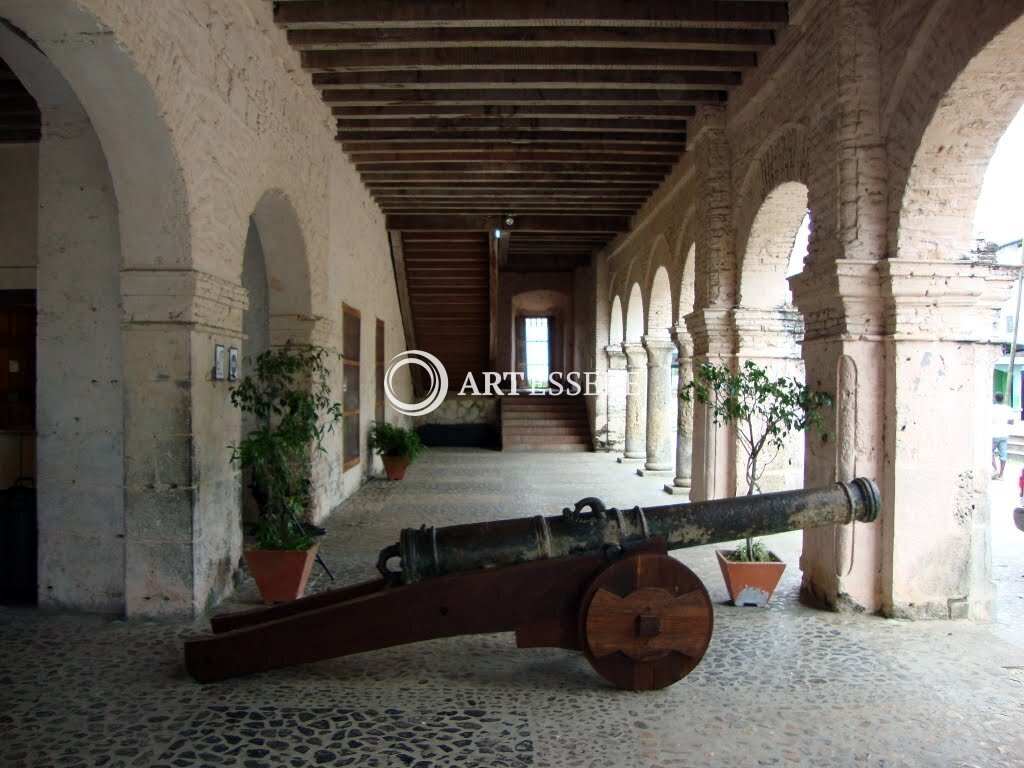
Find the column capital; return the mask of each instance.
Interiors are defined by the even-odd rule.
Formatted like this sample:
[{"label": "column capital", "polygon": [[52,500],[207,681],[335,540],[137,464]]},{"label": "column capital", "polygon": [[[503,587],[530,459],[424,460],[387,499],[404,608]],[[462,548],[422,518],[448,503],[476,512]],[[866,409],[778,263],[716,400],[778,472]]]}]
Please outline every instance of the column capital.
[{"label": "column capital", "polygon": [[758,308],[738,307],[733,310],[734,323],[737,342],[737,354],[761,357],[775,357],[790,358],[799,357],[798,341],[803,338],[804,330],[803,317],[796,308],[762,309]]},{"label": "column capital", "polygon": [[725,357],[733,355],[735,350],[735,330],[732,310],[724,307],[713,307],[695,311],[685,317],[686,326],[693,340],[693,357],[704,356]]},{"label": "column capital", "polygon": [[990,262],[910,261],[898,259],[879,262],[880,287],[885,309],[884,330],[896,340],[934,340],[996,342],[1000,340],[997,325],[999,309],[1008,298],[1020,272],[1019,266],[994,264]]},{"label": "column capital", "polygon": [[628,370],[635,370],[641,368],[646,368],[647,362],[647,351],[641,342],[630,342],[628,343],[623,343],[622,348],[626,357]]},{"label": "column capital", "polygon": [[674,343],[670,338],[660,337],[644,336],[642,342],[644,347],[647,351],[648,357],[648,367],[667,367],[671,361],[671,355],[677,349]]},{"label": "column capital", "polygon": [[183,325],[194,328],[239,334],[241,327],[242,313],[248,306],[248,293],[242,286],[209,273],[189,269],[157,270],[126,269],[121,271],[122,322],[128,325],[141,324]]},{"label": "column capital", "polygon": [[878,340],[883,332],[883,308],[879,279],[879,262],[868,260],[840,259],[830,263],[806,267],[804,271],[789,278],[795,304],[803,315],[805,330],[804,341],[837,337],[850,337],[862,340]]},{"label": "column capital", "polygon": [[315,315],[270,315],[270,345],[275,346],[281,346],[290,340],[299,343],[309,343],[316,344],[329,348],[336,347],[338,343],[335,334],[335,323],[328,318]]},{"label": "column capital", "polygon": [[680,358],[687,358],[692,357],[694,344],[692,335],[686,325],[674,325],[670,330],[672,340],[675,344]]},{"label": "column capital", "polygon": [[609,369],[616,370],[623,370],[626,366],[626,355],[622,345],[609,345],[604,348],[608,359]]}]

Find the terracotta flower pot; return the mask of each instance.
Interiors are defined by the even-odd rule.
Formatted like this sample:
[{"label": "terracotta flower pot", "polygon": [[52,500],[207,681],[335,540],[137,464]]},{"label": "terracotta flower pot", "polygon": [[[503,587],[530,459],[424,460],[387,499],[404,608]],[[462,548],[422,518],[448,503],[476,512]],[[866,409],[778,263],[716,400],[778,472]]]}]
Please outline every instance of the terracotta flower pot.
[{"label": "terracotta flower pot", "polygon": [[386,474],[389,480],[402,480],[411,461],[407,458],[395,456],[382,456],[382,460],[385,468]]},{"label": "terracotta flower pot", "polygon": [[297,599],[303,595],[319,546],[316,541],[307,551],[247,550],[243,553],[247,564],[255,580],[262,599],[267,604],[292,601]]},{"label": "terracotta flower pot", "polygon": [[768,554],[774,559],[770,562],[739,562],[728,559],[728,552],[716,549],[716,555],[730,596],[735,606],[752,606],[763,607],[768,603],[786,567],[772,552]]}]

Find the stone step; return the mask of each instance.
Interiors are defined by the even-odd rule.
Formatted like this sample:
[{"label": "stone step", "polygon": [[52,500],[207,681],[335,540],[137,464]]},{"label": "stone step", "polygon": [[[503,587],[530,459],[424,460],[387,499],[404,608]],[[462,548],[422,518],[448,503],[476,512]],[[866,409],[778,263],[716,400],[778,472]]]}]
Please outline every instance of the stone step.
[{"label": "stone step", "polygon": [[547,435],[572,434],[589,435],[589,429],[585,423],[553,424],[524,423],[519,425],[507,424],[502,431],[504,435],[513,434],[534,434]]}]

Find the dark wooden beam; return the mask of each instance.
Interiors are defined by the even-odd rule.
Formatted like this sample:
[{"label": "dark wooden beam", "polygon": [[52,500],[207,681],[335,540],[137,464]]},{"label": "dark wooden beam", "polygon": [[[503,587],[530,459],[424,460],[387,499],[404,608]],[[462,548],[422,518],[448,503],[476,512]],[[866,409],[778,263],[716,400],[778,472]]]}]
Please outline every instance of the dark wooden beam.
[{"label": "dark wooden beam", "polygon": [[[508,228],[515,232],[523,231],[544,232],[570,232],[574,231],[619,233],[627,231],[630,223],[628,217],[619,216],[552,215],[515,216],[513,225]],[[467,216],[454,214],[388,216],[386,226],[390,230],[399,230],[403,232],[421,230],[436,230],[489,232],[506,226],[501,215]]]},{"label": "dark wooden beam", "polygon": [[624,118],[637,117],[652,121],[659,120],[672,121],[693,117],[696,111],[694,106],[666,106],[607,103],[602,105],[590,105],[584,106],[568,104],[558,105],[419,105],[333,106],[332,113],[335,117],[357,119],[378,120],[426,118],[445,119],[492,118],[496,119],[515,118]]},{"label": "dark wooden beam", "polygon": [[339,118],[337,122],[338,130],[373,130],[383,133],[399,131],[403,132],[429,130],[445,136],[450,132],[494,130],[517,131],[568,131],[585,133],[598,131],[655,133],[674,131],[678,133],[685,133],[687,122],[649,121],[637,118],[612,119],[522,118],[510,118],[424,119],[368,120]]},{"label": "dark wooden beam", "polygon": [[633,153],[626,157],[620,154],[621,148],[614,149],[591,145],[542,149],[527,147],[515,149],[499,144],[467,147],[455,154],[457,150],[450,146],[439,152],[436,147],[378,147],[368,143],[351,143],[344,146],[358,170],[416,170],[418,164],[427,163],[419,170],[469,170],[475,167],[484,170],[558,170],[569,164],[649,166],[663,167],[676,161],[679,155],[677,151],[653,151],[649,149]]},{"label": "dark wooden beam", "polygon": [[440,172],[406,171],[361,171],[361,177],[366,184],[371,187],[428,185],[439,184],[480,185],[500,183],[519,184],[539,184],[559,182],[570,182],[576,185],[632,186],[645,185],[653,188],[663,180],[665,174],[645,169],[641,171],[629,170],[624,174],[622,167],[612,166],[618,169],[618,173],[568,168],[560,168],[555,172],[532,172],[526,169],[518,169],[514,171],[460,171],[449,169]]},{"label": "dark wooden beam", "polygon": [[404,88],[413,87],[425,90],[486,87],[496,89],[514,88],[525,89],[531,88],[552,89],[581,88],[600,90],[684,88],[694,90],[719,90],[732,88],[741,84],[742,76],[737,67],[726,70],[619,69],[613,68],[591,69],[562,68],[558,69],[533,68],[529,69],[464,69],[449,69],[366,71],[313,71],[314,86],[330,91]]},{"label": "dark wooden beam", "polygon": [[426,47],[466,47],[484,45],[517,45],[535,47],[595,47],[665,49],[732,50],[762,50],[774,44],[774,32],[768,29],[671,28],[624,28],[565,26],[539,27],[382,27],[375,28],[292,29],[288,31],[288,42],[297,50]]},{"label": "dark wooden beam", "polygon": [[389,89],[325,90],[322,94],[323,99],[329,106],[372,106],[408,104],[419,105],[484,105],[488,106],[507,105],[550,105],[558,103],[574,105],[604,105],[620,103],[638,105],[665,106],[669,105],[692,106],[707,103],[722,103],[728,98],[725,90],[709,90],[679,89],[666,87],[661,89],[550,89],[541,88],[523,89],[518,88],[440,89],[397,88]]},{"label": "dark wooden beam", "polygon": [[401,232],[389,231],[389,235],[396,285],[402,318],[404,334],[407,349],[417,349],[415,331],[409,295],[403,245]]},{"label": "dark wooden beam", "polygon": [[429,69],[539,69],[546,70],[562,68],[732,71],[757,66],[757,53],[742,51],[663,50],[592,48],[513,48],[480,47],[476,48],[444,48],[329,50],[302,51],[301,66],[310,72],[366,72],[384,70],[415,71]]},{"label": "dark wooden beam", "polygon": [[328,28],[332,27],[377,28],[391,26],[414,27],[513,26],[546,27],[557,21],[571,26],[664,27],[674,25],[684,27],[750,28],[777,27],[788,23],[788,3],[759,0],[590,0],[586,3],[543,0],[477,0],[472,3],[440,3],[429,0],[390,0],[384,15],[379,3],[360,3],[349,0],[291,0],[275,4],[275,21],[285,28]]},{"label": "dark wooden beam", "polygon": [[[475,142],[503,142],[556,144],[561,142],[576,145],[583,143],[580,135],[553,130],[535,131],[518,131],[512,130],[486,134],[467,130],[447,132],[440,134],[427,130],[412,130],[393,136],[370,130],[338,130],[337,139],[346,142],[372,142],[382,146],[394,142],[433,142],[438,149],[443,150],[447,144],[465,144]],[[627,143],[633,145],[660,145],[668,149],[675,147],[681,152],[685,144],[685,132],[665,132],[635,133],[606,131],[593,135],[593,141],[605,144]]]}]

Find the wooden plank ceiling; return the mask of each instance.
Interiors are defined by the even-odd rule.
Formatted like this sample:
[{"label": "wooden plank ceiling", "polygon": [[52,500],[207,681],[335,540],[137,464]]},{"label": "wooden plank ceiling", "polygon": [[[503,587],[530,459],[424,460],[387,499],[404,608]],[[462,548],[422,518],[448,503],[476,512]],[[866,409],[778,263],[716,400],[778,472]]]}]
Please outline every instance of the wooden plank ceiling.
[{"label": "wooden plank ceiling", "polygon": [[[282,0],[274,3],[275,17],[337,121],[337,137],[387,218],[388,230],[400,235],[412,268],[429,232],[431,269],[439,268],[448,231],[453,262],[466,266],[466,233],[503,231],[496,259],[501,271],[571,270],[588,262],[593,253],[629,227],[629,220],[657,188],[686,147],[687,122],[700,104],[723,103],[789,20],[787,3],[765,0],[436,0]],[[414,270],[408,286],[417,342],[426,318],[452,326],[467,322],[462,301],[443,317],[435,303],[447,301],[431,287],[429,272]],[[473,241],[477,269],[488,266],[487,237]],[[476,283],[478,300],[488,301],[488,285]]]},{"label": "wooden plank ceiling", "polygon": [[40,112],[36,102],[7,64],[0,58],[0,143],[17,143],[36,142],[40,140],[41,122]]}]

